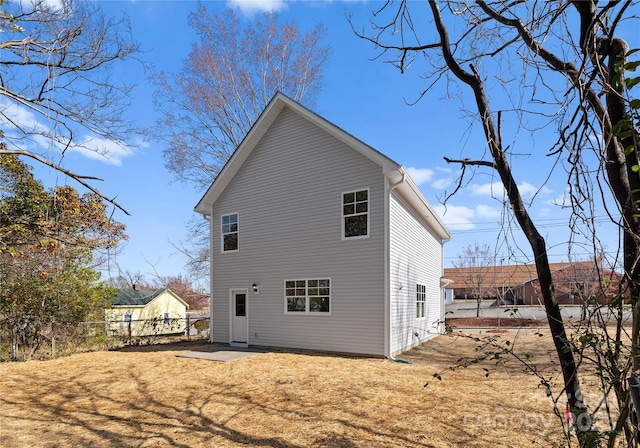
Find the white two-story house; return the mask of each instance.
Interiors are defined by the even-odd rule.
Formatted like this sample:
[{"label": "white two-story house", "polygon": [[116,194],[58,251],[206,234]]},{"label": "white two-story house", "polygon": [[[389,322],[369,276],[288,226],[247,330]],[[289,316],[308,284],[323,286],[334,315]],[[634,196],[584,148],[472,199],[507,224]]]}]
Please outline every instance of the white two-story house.
[{"label": "white two-story house", "polygon": [[241,346],[257,345],[352,353],[391,357],[442,331],[444,326],[443,245],[452,236],[402,166],[283,94],[277,93],[194,209],[210,220],[211,280],[211,341]]}]

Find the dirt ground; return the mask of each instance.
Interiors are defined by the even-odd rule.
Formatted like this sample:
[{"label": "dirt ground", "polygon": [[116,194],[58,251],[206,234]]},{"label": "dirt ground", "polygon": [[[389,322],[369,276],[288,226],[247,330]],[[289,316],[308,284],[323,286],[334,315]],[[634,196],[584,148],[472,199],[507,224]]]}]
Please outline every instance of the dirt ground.
[{"label": "dirt ground", "polygon": [[[423,346],[401,356],[405,362],[314,353],[272,352],[224,363],[175,356],[185,351],[203,349],[202,343],[132,348],[124,350],[80,354],[55,360],[0,364],[0,445],[15,447],[210,447],[231,446],[308,447],[503,447],[558,446],[563,430],[538,380],[512,359],[496,365],[495,361],[454,370],[450,369],[461,356],[476,356],[476,342],[451,334],[430,339]],[[493,335],[502,339],[506,338],[530,352],[541,371],[555,378],[555,366],[546,351],[550,343],[548,336],[542,337],[531,331]]]},{"label": "dirt ground", "polygon": [[522,328],[526,327],[531,328],[546,328],[547,323],[534,319],[503,317],[499,318],[495,317],[472,317],[470,318],[447,318],[446,323],[455,329],[456,328],[486,328],[490,329],[511,328]]},{"label": "dirt ground", "polygon": [[[117,351],[86,353],[55,360],[0,364],[0,447],[227,447],[250,446],[277,447],[502,447],[559,446],[563,430],[539,381],[513,359],[474,364],[467,368],[451,369],[460,357],[477,355],[477,342],[454,335],[443,335],[427,341],[423,346],[401,356],[406,362],[315,353],[271,352],[226,363],[175,356],[185,351],[203,349],[203,343],[131,348]],[[532,330],[494,335],[500,342],[506,339],[529,353],[543,374],[557,378],[553,357],[548,354],[551,339]]]}]

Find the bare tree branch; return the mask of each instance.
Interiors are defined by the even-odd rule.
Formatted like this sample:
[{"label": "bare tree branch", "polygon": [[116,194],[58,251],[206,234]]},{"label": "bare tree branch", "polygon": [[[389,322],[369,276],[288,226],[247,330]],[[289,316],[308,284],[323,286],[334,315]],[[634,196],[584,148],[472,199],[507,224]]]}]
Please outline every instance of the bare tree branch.
[{"label": "bare tree branch", "polygon": [[115,201],[115,198],[109,198],[103,195],[99,190],[89,184],[84,180],[91,180],[104,181],[100,178],[91,176],[80,175],[64,168],[43,157],[29,151],[23,150],[9,150],[5,148],[4,144],[0,144],[0,154],[22,155],[33,159],[60,172],[73,179],[104,200],[110,203],[128,215],[131,214]]}]

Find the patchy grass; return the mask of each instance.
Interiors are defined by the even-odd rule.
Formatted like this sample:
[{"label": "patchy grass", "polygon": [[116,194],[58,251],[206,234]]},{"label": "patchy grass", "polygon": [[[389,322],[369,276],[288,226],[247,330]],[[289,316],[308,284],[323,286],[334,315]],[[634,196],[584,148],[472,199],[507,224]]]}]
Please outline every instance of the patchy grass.
[{"label": "patchy grass", "polygon": [[[557,446],[561,442],[562,428],[538,380],[512,359],[450,370],[461,356],[475,356],[475,342],[449,334],[429,340],[422,347],[401,356],[411,364],[387,360],[288,352],[272,352],[236,361],[224,363],[175,356],[181,352],[206,348],[202,343],[141,347],[105,352],[84,353],[49,361],[0,364],[0,438],[3,446],[22,447],[216,447],[255,446],[282,447],[504,447]],[[557,377],[549,338],[525,332],[498,335],[526,348],[545,375]]]}]

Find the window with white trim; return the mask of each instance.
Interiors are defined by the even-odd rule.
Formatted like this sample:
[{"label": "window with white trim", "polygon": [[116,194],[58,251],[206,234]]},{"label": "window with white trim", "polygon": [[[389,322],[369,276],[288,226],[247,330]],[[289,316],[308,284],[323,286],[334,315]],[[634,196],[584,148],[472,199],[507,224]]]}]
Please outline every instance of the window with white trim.
[{"label": "window with white trim", "polygon": [[369,190],[365,189],[343,193],[342,196],[342,224],[343,238],[369,237]]},{"label": "window with white trim", "polygon": [[238,221],[238,213],[221,215],[221,226],[222,248],[222,252],[238,251],[238,236],[239,232]]},{"label": "window with white trim", "polygon": [[123,321],[124,323],[128,323],[132,322],[133,312],[129,311],[126,311],[123,315]]},{"label": "window with white trim", "polygon": [[286,313],[330,313],[330,279],[308,279],[306,280],[285,280],[285,307]]},{"label": "window with white trim", "polygon": [[422,284],[416,284],[416,318],[425,318],[426,298],[426,286]]},{"label": "window with white trim", "polygon": [[167,312],[163,313],[163,324],[165,327],[169,327],[172,325],[171,314],[170,312]]}]

